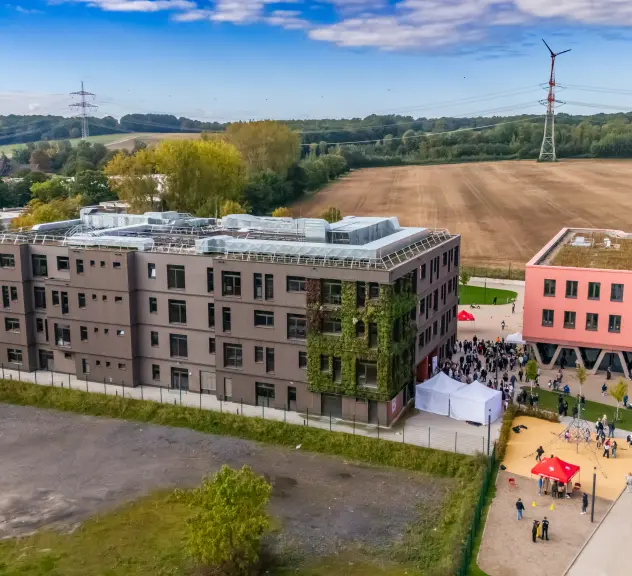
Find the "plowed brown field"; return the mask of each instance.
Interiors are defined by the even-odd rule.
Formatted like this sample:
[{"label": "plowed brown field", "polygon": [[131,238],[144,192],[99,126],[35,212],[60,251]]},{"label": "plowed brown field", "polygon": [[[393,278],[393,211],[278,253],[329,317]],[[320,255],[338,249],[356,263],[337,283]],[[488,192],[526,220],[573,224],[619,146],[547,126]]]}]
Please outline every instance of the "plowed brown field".
[{"label": "plowed brown field", "polygon": [[560,229],[567,226],[612,228],[632,231],[632,161],[578,160],[559,162],[555,164],[539,164],[533,161],[494,162],[430,166],[413,166],[357,170],[307,199],[293,206],[294,215],[318,216],[329,206],[337,206],[344,215],[371,215],[398,216],[401,225],[447,228],[450,232],[463,234],[462,249],[464,261],[470,265],[505,266],[510,262],[517,266],[523,265]]}]

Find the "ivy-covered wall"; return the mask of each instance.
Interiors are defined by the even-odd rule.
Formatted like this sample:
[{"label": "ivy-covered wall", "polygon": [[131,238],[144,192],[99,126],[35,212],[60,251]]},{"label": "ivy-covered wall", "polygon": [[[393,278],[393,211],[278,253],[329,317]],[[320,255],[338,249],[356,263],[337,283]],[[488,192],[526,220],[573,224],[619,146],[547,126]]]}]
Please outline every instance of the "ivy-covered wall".
[{"label": "ivy-covered wall", "polygon": [[[321,304],[321,280],[307,280],[306,286],[307,298],[307,339],[308,361],[307,367],[308,389],[314,392],[326,392],[376,400],[391,400],[414,376],[414,349],[416,334],[415,322],[410,318],[411,310],[416,310],[417,300],[412,291],[412,283],[409,279],[400,282],[400,291],[396,294],[392,285],[380,285],[379,299],[369,299],[369,286],[365,286],[367,297],[365,306],[357,307],[357,282],[343,282],[340,306]],[[357,359],[377,362],[377,389],[357,387],[356,366]],[[320,332],[323,319],[337,319],[341,321],[341,335],[330,335]],[[378,342],[376,347],[369,347],[369,323],[377,324]],[[333,382],[333,357],[341,358],[341,377],[339,382]],[[399,342],[393,341],[393,329],[398,318],[401,326]],[[356,337],[356,324],[360,321],[364,322],[364,336]],[[321,355],[327,355],[329,359],[328,370],[321,370]]]}]

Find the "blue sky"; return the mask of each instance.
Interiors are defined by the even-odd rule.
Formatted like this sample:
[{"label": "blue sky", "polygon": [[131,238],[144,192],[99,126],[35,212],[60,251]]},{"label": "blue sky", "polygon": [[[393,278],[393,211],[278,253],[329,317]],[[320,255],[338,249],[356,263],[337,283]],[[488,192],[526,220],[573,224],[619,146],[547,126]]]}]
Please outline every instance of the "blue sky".
[{"label": "blue sky", "polygon": [[0,114],[19,113],[69,114],[70,95],[83,79],[86,89],[97,94],[98,115],[143,112],[169,113],[203,119],[217,119],[353,117],[376,113],[397,113],[424,116],[536,113],[542,110],[536,102],[545,95],[539,84],[547,81],[548,54],[540,39],[544,35],[555,50],[573,49],[558,60],[558,83],[569,86],[557,96],[568,103],[561,111],[590,113],[632,109],[632,0],[285,0],[51,0],[0,0],[0,49],[5,73],[0,77]]}]

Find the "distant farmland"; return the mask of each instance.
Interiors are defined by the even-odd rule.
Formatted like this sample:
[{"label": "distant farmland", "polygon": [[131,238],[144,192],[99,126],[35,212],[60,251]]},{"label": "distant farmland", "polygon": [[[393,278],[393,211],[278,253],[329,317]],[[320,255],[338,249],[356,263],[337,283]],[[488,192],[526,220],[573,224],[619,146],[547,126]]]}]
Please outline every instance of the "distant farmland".
[{"label": "distant farmland", "polygon": [[632,161],[575,160],[548,164],[539,164],[533,161],[494,162],[430,166],[414,166],[364,169],[356,171],[292,207],[295,215],[318,216],[329,206],[337,206],[344,215],[374,215],[397,216],[402,225],[446,228],[463,236],[462,252],[465,263],[476,266],[505,267],[510,263],[521,267],[562,227],[604,227],[632,231],[632,193],[629,188],[632,177]]},{"label": "distant farmland", "polygon": [[[115,150],[122,149],[133,150],[135,140],[146,142],[149,146],[157,143],[166,139],[174,140],[179,139],[198,139],[201,133],[131,133],[129,134],[121,133],[119,134],[110,134],[106,135],[90,136],[87,140],[94,143],[99,143],[103,144],[107,147]],[[27,144],[10,144],[6,145],[0,145],[0,154],[4,152],[9,158],[13,150],[17,148],[25,148]],[[73,146],[80,142],[81,138],[69,139]]]}]

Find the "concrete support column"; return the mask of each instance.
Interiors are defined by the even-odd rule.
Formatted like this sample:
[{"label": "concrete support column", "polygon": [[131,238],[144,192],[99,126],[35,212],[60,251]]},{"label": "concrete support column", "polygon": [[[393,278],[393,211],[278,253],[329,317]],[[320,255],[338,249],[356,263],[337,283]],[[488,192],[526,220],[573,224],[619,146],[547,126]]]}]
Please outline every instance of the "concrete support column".
[{"label": "concrete support column", "polygon": [[627,365],[625,359],[623,352],[619,351],[618,350],[617,354],[620,360],[623,370],[624,376],[629,379],[630,377],[630,373]]},{"label": "concrete support column", "polygon": [[602,349],[598,357],[592,370],[590,370],[590,374],[595,375],[607,351],[606,349]]}]

